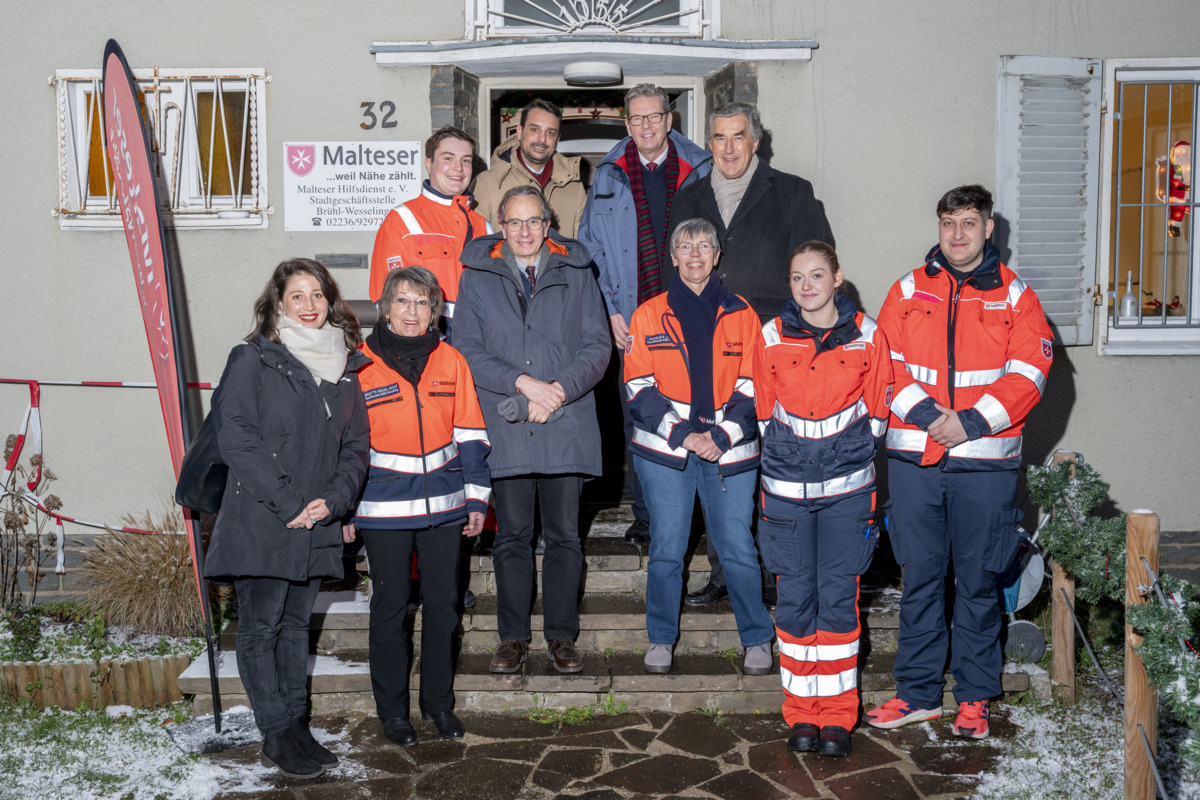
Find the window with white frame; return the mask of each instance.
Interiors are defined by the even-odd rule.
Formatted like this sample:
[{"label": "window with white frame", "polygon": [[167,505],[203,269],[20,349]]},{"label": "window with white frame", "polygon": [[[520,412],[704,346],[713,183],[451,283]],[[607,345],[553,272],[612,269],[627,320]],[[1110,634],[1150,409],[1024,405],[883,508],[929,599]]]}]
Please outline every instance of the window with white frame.
[{"label": "window with white frame", "polygon": [[1191,152],[1200,123],[1200,59],[1140,59],[1110,60],[1008,56],[1000,58],[997,124],[996,212],[1009,226],[1010,265],[1037,291],[1061,344],[1091,344],[1095,329],[1102,354],[1200,354],[1200,252],[1194,244],[1197,228]]},{"label": "window with white frame", "polygon": [[[175,227],[266,228],[268,213],[266,163],[259,155],[266,143],[265,110],[266,70],[168,70],[158,68],[133,70],[151,134],[151,149],[158,167],[166,223]],[[102,76],[99,70],[59,70],[55,76],[59,154],[57,214],[62,228],[120,228],[121,221],[106,152],[103,115]]]},{"label": "window with white frame", "polygon": [[715,12],[720,0],[570,0],[467,0],[467,17],[474,30],[468,37],[479,39],[501,37],[566,34],[622,34],[713,38],[716,34],[714,30]]}]

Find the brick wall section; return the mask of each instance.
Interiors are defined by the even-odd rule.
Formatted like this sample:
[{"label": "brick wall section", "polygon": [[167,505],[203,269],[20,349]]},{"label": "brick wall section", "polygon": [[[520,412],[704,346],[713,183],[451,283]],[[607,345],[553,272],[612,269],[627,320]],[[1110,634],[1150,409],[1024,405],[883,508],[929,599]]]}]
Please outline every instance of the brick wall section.
[{"label": "brick wall section", "polygon": [[447,125],[454,125],[464,130],[477,139],[479,135],[479,118],[478,103],[479,77],[452,66],[431,67],[430,98],[432,131]]},{"label": "brick wall section", "polygon": [[756,107],[758,101],[757,62],[745,62],[739,61],[730,63],[706,76],[704,87],[706,106],[710,111],[730,102],[744,102]]},{"label": "brick wall section", "polygon": [[[103,533],[73,533],[68,522],[64,552],[66,572],[60,576],[54,572],[56,561],[55,548],[46,546],[43,540],[43,550],[44,556],[42,570],[43,576],[37,588],[36,603],[42,604],[60,600],[79,600],[83,598],[77,585],[81,572],[80,568],[84,553],[98,537],[107,535]],[[23,601],[28,604],[32,596],[29,577],[23,570],[19,575],[19,583]]]},{"label": "brick wall section", "polygon": [[1160,537],[1159,564],[1160,570],[1200,586],[1200,531],[1163,531]]}]

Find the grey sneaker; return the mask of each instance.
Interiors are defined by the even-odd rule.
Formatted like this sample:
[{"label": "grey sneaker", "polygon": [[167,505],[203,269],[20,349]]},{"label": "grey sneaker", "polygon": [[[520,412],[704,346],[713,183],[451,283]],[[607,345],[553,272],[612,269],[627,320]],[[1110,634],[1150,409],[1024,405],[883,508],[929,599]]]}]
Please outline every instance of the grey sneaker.
[{"label": "grey sneaker", "polygon": [[666,673],[670,671],[673,661],[673,649],[671,645],[651,644],[644,658],[644,669],[650,673]]},{"label": "grey sneaker", "polygon": [[765,675],[770,673],[773,668],[772,644],[768,642],[763,644],[754,646],[746,649],[743,666],[743,673],[749,675]]}]

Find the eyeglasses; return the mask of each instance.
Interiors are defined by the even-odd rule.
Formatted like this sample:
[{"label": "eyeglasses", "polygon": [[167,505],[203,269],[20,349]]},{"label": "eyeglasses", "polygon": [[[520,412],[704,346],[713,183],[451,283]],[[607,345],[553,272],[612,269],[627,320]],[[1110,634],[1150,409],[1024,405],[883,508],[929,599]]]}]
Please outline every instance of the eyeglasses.
[{"label": "eyeglasses", "polygon": [[420,311],[426,310],[430,308],[430,303],[428,299],[424,298],[418,298],[411,301],[409,297],[399,296],[393,299],[393,305],[397,306],[401,309],[407,309],[410,304]]},{"label": "eyeglasses", "polygon": [[704,255],[711,253],[714,249],[713,245],[706,242],[695,244],[688,242],[681,242],[675,246],[676,251],[685,256],[689,255],[694,251]]},{"label": "eyeglasses", "polygon": [[627,122],[634,127],[640,127],[643,123],[658,124],[666,117],[666,112],[654,112],[656,113],[632,116],[627,118]]},{"label": "eyeglasses", "polygon": [[546,218],[536,217],[522,220],[516,219],[506,220],[502,223],[507,230],[512,233],[517,233],[522,227],[527,225],[531,231],[536,232],[542,230],[547,221]]}]

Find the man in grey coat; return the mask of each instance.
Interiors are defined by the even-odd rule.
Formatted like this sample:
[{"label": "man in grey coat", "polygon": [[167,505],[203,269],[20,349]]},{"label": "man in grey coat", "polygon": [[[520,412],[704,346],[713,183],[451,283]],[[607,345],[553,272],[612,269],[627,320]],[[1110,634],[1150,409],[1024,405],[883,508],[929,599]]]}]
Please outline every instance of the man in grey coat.
[{"label": "man in grey coat", "polygon": [[578,598],[583,558],[578,529],[579,498],[585,477],[601,475],[601,452],[593,389],[604,373],[612,351],[607,319],[599,288],[590,269],[591,257],[584,246],[549,229],[551,210],[536,186],[518,186],[505,193],[498,210],[502,233],[472,239],[465,248],[455,321],[455,347],[465,356],[474,378],[492,449],[489,461],[498,526],[493,555],[497,582],[499,643],[490,666],[491,672],[516,673],[527,657],[531,635],[530,617],[534,586],[533,528],[535,499],[539,500],[545,548],[542,576],[544,632],[554,669],[565,673],[582,671],[583,662],[573,642],[578,634]]}]

